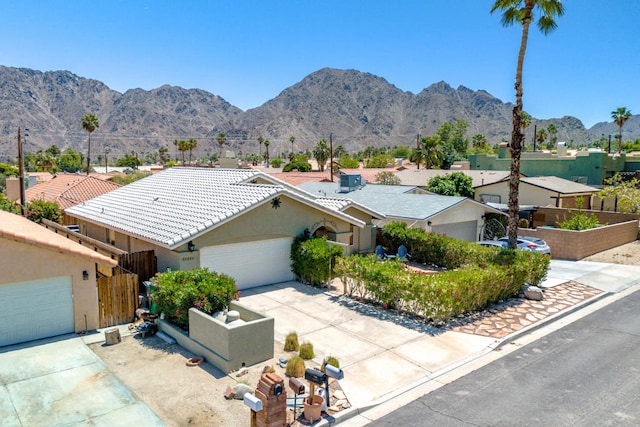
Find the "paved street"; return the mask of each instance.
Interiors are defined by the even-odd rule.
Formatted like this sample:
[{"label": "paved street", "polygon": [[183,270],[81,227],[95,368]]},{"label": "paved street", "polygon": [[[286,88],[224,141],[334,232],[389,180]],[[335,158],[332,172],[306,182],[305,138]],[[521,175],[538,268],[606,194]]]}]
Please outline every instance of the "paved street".
[{"label": "paved street", "polygon": [[636,426],[640,424],[640,358],[640,318],[637,311],[640,306],[640,292],[635,292],[555,332],[535,341],[488,365],[430,393],[370,424],[376,426],[420,425],[425,426],[595,426]]}]

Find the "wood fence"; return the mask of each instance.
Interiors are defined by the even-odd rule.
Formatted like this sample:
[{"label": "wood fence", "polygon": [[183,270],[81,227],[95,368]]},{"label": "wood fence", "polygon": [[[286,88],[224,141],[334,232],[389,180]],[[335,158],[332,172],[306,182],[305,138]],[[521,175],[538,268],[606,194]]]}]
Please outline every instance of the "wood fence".
[{"label": "wood fence", "polygon": [[148,280],[157,273],[157,259],[153,250],[130,253],[120,254],[118,258],[118,265],[123,269],[138,276],[138,293],[145,293],[145,288],[142,282]]},{"label": "wood fence", "polygon": [[138,307],[138,276],[135,274],[120,274],[118,275],[98,278],[97,283],[98,289],[99,311],[100,328],[134,322],[135,312]]}]

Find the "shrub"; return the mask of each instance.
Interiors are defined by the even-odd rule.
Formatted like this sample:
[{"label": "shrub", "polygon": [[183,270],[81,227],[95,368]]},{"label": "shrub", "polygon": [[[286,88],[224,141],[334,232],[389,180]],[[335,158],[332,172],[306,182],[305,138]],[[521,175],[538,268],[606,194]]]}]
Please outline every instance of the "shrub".
[{"label": "shrub", "polygon": [[168,270],[164,273],[159,273],[151,280],[155,288],[151,293],[152,300],[158,304],[160,311],[164,313],[168,321],[186,330],[188,329],[188,310],[193,307],[205,313],[210,314],[223,310],[231,301],[239,298],[240,293],[235,285],[235,280],[228,275],[209,272],[207,268],[199,268],[189,271],[174,271]]},{"label": "shrub", "polygon": [[304,343],[300,345],[300,348],[299,355],[302,359],[307,360],[313,359],[313,357],[315,357],[313,346],[310,342],[304,342]]},{"label": "shrub", "polygon": [[300,346],[299,345],[298,336],[296,332],[290,332],[286,337],[284,346],[284,350],[287,351],[298,351]]},{"label": "shrub", "polygon": [[304,283],[320,286],[325,285],[328,281],[334,277],[334,268],[338,257],[342,256],[344,250],[340,247],[330,245],[325,238],[310,238],[305,235],[294,238],[292,245],[290,258],[292,262],[292,269],[297,278]]},{"label": "shrub", "polygon": [[385,168],[389,165],[394,165],[394,160],[390,155],[380,154],[375,156],[367,161],[364,167],[367,168]]},{"label": "shrub", "polygon": [[270,160],[270,165],[275,168],[279,168],[282,164],[282,159],[278,157],[271,159]]},{"label": "shrub", "polygon": [[294,377],[298,378],[304,376],[306,368],[304,360],[298,356],[294,356],[288,360],[286,366],[285,370],[285,374],[290,377]]},{"label": "shrub", "polygon": [[325,364],[329,364],[337,368],[340,368],[340,365],[338,359],[332,356],[329,356],[325,357],[321,365],[321,371],[325,373]]},{"label": "shrub", "polygon": [[311,172],[312,170],[312,165],[305,161],[297,161],[295,162],[291,162],[284,166],[283,171],[284,172],[290,172],[294,170],[296,170],[300,172]]}]

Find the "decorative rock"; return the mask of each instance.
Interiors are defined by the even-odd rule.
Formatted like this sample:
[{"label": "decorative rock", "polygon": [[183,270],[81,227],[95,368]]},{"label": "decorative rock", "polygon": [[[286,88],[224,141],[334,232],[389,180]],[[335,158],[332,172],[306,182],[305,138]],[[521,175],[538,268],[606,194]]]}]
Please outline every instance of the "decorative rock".
[{"label": "decorative rock", "polygon": [[246,368],[243,368],[236,373],[236,377],[240,377],[246,375],[249,371],[249,369],[245,367]]},{"label": "decorative rock", "polygon": [[543,299],[544,296],[541,288],[534,286],[529,285],[524,288],[524,295],[526,299],[539,301]]},{"label": "decorative rock", "polygon": [[243,400],[245,394],[248,393],[253,394],[254,391],[253,388],[248,385],[240,383],[240,384],[235,385],[233,389],[235,393],[234,398],[234,399],[239,400]]}]

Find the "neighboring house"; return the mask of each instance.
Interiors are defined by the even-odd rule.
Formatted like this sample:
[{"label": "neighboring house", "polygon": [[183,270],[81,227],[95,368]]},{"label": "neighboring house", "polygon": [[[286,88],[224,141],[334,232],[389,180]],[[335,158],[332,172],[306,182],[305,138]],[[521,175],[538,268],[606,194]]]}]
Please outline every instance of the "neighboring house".
[{"label": "neighboring house", "polygon": [[431,179],[438,176],[442,176],[457,172],[461,172],[472,178],[472,186],[474,190],[479,187],[499,182],[509,177],[510,171],[475,170],[466,170],[462,169],[458,170],[426,169],[413,169],[406,169],[397,173],[397,176],[400,178],[402,185],[409,185],[427,187]]},{"label": "neighboring house", "polygon": [[318,197],[300,190],[258,170],[237,169],[179,168],[168,169],[66,210],[66,214],[73,218],[81,233],[129,252],[154,250],[157,257],[158,270],[188,270],[198,267],[206,267],[213,271],[225,273],[235,278],[237,286],[241,289],[293,279],[290,264],[290,249],[293,238],[307,231],[313,235],[325,235],[348,253],[373,251],[375,240],[374,216],[383,216],[355,203],[347,203],[336,206],[318,203]]},{"label": "neighboring house", "polygon": [[116,267],[117,262],[20,216],[0,210],[0,296],[0,346],[7,345],[69,333],[95,329],[99,327],[98,296],[96,285],[96,266]]},{"label": "neighboring house", "polygon": [[[500,211],[468,198],[445,196],[432,194],[415,186],[395,186],[368,184],[350,187],[343,183],[326,183],[308,182],[299,186],[303,190],[329,198],[349,199],[376,212],[382,213],[386,217],[375,222],[378,227],[394,221],[401,221],[412,227],[416,227],[442,234],[462,240],[471,241],[477,241],[484,225],[484,218],[487,213],[503,214]],[[346,179],[346,175],[341,178]]]},{"label": "neighboring house", "polygon": [[[577,198],[583,198],[582,208],[591,210],[593,198],[598,192],[597,188],[553,176],[545,176],[541,177],[520,177],[519,192],[519,201],[520,205],[545,206],[564,208],[577,208]],[[508,177],[501,181],[475,188],[475,199],[486,203],[507,204],[509,195],[509,181]]]}]

